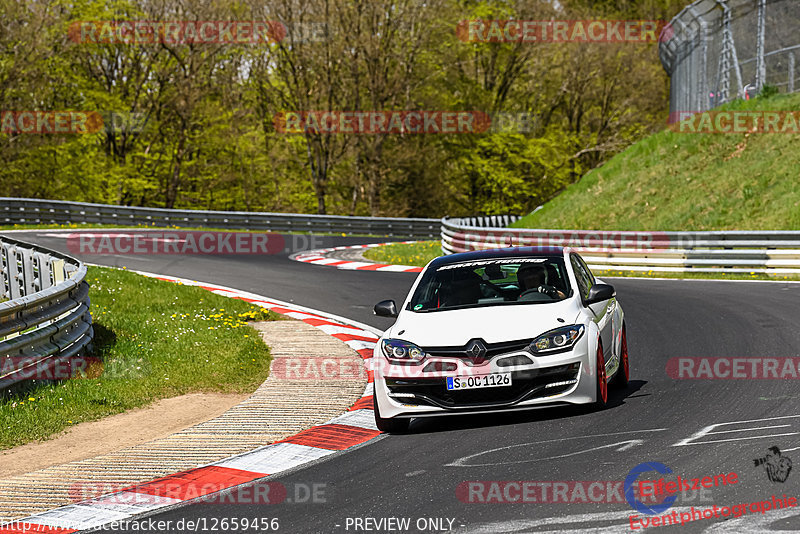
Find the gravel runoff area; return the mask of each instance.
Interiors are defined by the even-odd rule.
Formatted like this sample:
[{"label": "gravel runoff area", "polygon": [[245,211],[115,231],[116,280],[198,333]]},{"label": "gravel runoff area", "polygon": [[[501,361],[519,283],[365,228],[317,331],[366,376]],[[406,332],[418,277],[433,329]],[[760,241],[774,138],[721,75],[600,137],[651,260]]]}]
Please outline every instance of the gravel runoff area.
[{"label": "gravel runoff area", "polygon": [[[57,465],[0,480],[0,522],[10,521],[85,499],[98,490],[107,493],[128,486],[221,460],[282,439],[341,414],[360,399],[367,382],[365,375],[350,379],[324,380],[292,380],[271,376],[247,399],[219,416],[162,438],[90,458]],[[363,365],[361,356],[341,341],[301,321],[289,320],[254,323],[255,327],[271,350],[274,368],[280,359],[315,358],[352,360],[350,367]]]}]

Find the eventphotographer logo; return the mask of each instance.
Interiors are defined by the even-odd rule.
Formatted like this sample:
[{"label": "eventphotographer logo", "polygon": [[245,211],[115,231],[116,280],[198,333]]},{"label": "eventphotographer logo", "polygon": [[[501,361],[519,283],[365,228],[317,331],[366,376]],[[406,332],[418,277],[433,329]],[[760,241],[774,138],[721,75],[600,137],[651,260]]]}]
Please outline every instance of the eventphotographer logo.
[{"label": "eventphotographer logo", "polygon": [[661,503],[651,504],[646,504],[637,498],[635,494],[635,486],[641,474],[653,471],[662,474],[671,474],[672,470],[664,464],[657,462],[647,462],[635,466],[628,474],[624,482],[624,492],[626,500],[631,507],[641,513],[648,515],[657,515],[669,509],[674,503],[677,498],[675,494],[664,499]]},{"label": "eventphotographer logo", "polygon": [[768,478],[772,482],[777,482],[784,483],[787,479],[792,469],[792,463],[790,459],[782,454],[777,446],[773,446],[769,448],[766,456],[760,458],[754,459],[754,466],[758,467],[763,465]]},{"label": "eventphotographer logo", "polygon": [[[672,470],[664,464],[657,462],[647,462],[638,465],[631,470],[625,480],[624,489],[626,499],[630,506],[639,512],[648,515],[659,515],[671,507],[682,492],[714,488],[738,483],[738,476],[735,472],[695,478],[684,478],[678,475],[675,480],[667,480],[663,477],[652,481],[638,479],[641,474],[653,471],[663,474],[672,474]],[[654,497],[666,496],[661,502],[654,505],[646,504],[642,499],[649,496]],[[638,497],[633,490],[638,487]]]}]

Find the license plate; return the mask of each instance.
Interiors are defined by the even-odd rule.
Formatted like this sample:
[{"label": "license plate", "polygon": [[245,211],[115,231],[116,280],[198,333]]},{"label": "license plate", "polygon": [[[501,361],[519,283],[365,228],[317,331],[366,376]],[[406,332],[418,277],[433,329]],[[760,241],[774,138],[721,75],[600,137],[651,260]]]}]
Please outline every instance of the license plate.
[{"label": "license plate", "polygon": [[459,390],[485,388],[512,386],[511,373],[492,373],[494,374],[467,376],[447,377],[447,381],[446,386],[447,390]]}]

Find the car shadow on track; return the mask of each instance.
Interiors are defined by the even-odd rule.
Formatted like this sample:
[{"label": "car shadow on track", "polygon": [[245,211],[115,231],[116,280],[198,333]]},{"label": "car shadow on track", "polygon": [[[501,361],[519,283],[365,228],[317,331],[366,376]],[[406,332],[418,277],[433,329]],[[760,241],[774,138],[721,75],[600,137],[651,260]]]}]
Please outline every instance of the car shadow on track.
[{"label": "car shadow on track", "polygon": [[648,382],[643,380],[631,380],[625,389],[609,389],[609,398],[605,408],[599,409],[593,405],[576,405],[558,406],[515,412],[504,412],[485,414],[470,414],[436,417],[418,418],[413,420],[410,426],[409,433],[414,434],[423,434],[457,430],[512,425],[554,420],[560,420],[583,416],[589,414],[600,414],[617,409],[626,404],[626,399],[632,397],[639,398],[650,394],[636,394]]}]

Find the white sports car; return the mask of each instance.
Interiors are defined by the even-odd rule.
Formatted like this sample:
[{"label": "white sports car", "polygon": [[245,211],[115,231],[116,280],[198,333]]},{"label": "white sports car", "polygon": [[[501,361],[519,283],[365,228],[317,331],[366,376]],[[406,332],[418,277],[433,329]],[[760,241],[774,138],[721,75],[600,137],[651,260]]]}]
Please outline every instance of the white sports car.
[{"label": "white sports car", "polygon": [[464,253],[440,257],[430,262],[417,278],[398,315],[395,301],[382,301],[375,306],[375,315],[398,318],[377,343],[372,364],[375,373],[374,412],[378,429],[389,432],[404,432],[413,417],[517,410],[556,405],[596,403],[602,408],[608,401],[608,383],[625,387],[630,379],[624,316],[613,287],[595,278],[580,255],[568,248],[513,248]]}]

